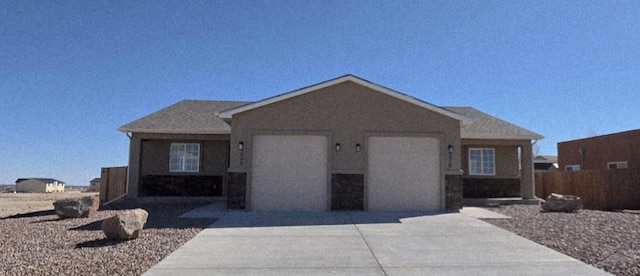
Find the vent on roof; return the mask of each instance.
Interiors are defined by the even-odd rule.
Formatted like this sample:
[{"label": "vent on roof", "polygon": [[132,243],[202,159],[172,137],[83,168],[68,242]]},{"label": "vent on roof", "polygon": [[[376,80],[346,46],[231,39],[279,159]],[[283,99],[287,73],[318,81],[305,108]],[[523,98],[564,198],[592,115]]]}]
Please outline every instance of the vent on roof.
[{"label": "vent on roof", "polygon": [[618,161],[616,162],[608,162],[607,164],[607,168],[610,169],[624,169],[628,168],[628,164],[627,161]]}]

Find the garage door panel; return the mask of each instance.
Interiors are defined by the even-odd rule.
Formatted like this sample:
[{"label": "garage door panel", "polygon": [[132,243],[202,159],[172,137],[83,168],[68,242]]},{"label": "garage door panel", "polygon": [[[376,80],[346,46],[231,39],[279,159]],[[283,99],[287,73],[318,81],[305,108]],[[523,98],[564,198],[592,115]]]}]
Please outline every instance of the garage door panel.
[{"label": "garage door panel", "polygon": [[421,137],[370,137],[369,142],[368,185],[368,209],[389,211],[404,210],[435,210],[440,209],[440,181],[439,140],[435,138]]},{"label": "garage door panel", "polygon": [[327,173],[327,138],[323,136],[288,136],[262,135],[254,137],[254,145],[252,169],[252,178],[251,195],[252,209],[258,211],[326,211],[327,201],[326,177]]}]

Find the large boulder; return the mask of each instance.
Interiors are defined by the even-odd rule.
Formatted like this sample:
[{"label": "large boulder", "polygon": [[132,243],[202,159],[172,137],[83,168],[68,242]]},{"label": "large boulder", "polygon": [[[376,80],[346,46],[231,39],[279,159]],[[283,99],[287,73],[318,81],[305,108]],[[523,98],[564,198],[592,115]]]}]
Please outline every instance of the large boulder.
[{"label": "large boulder", "polygon": [[138,238],[148,218],[148,213],[146,210],[138,208],[139,209],[127,210],[121,211],[112,217],[103,220],[101,228],[108,239],[129,240]]},{"label": "large boulder", "polygon": [[53,203],[56,213],[61,219],[70,218],[91,217],[96,213],[99,207],[100,202],[99,198],[96,194],[95,196],[89,196],[78,198],[70,198],[58,200]]},{"label": "large boulder", "polygon": [[547,197],[545,202],[541,206],[544,211],[549,212],[575,212],[583,208],[583,204],[581,198],[577,196],[571,195],[564,195],[553,193]]}]

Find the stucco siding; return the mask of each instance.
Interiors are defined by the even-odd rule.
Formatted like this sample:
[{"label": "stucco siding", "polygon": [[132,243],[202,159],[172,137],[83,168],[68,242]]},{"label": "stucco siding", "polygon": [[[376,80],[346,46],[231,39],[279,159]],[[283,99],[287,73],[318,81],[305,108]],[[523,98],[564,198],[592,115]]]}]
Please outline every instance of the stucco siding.
[{"label": "stucco siding", "polygon": [[[527,146],[531,147],[531,142],[525,140],[521,141],[515,140],[469,140],[465,139],[461,142],[463,143],[461,155],[462,161],[462,167],[464,172],[464,176],[468,176],[480,178],[516,178],[520,177],[520,161],[518,155],[518,146]],[[469,148],[491,148],[495,150],[495,175],[469,175]]]},{"label": "stucco siding", "polygon": [[[223,178],[227,175],[229,144],[229,135],[209,135],[179,134],[146,134],[134,133],[131,138],[130,144],[129,179],[128,186],[129,184],[128,195],[131,197],[137,197],[140,189],[140,179],[149,175],[185,175],[200,176],[215,175]],[[170,172],[169,167],[170,147],[171,143],[196,143],[200,144],[200,154],[199,171],[191,173],[174,172]]]},{"label": "stucco siding", "polygon": [[[340,142],[342,149],[339,153],[334,151],[330,159],[330,170],[334,172],[357,173],[364,173],[367,164],[364,153],[355,151],[356,144],[360,144],[366,152],[366,133],[377,132],[400,133],[432,133],[443,136],[443,145],[452,145],[459,149],[460,122],[454,119],[425,109],[415,105],[377,92],[350,82],[345,82],[316,91],[234,115],[231,138],[232,148],[237,147],[238,142],[242,141],[250,148],[252,135],[265,133],[292,132],[329,133],[332,146]],[[242,165],[239,159],[250,160],[251,149],[247,147],[244,151],[232,150],[230,171],[248,171],[246,161]],[[458,155],[453,155],[452,170],[459,169],[460,159]]]},{"label": "stucco siding", "polygon": [[148,140],[142,142],[142,160],[141,175],[160,174],[182,174],[169,171],[169,167],[170,147],[172,143],[195,143],[200,144],[200,158],[199,171],[187,174],[204,175],[222,175],[226,174],[228,149],[229,145],[227,141],[193,140]]}]

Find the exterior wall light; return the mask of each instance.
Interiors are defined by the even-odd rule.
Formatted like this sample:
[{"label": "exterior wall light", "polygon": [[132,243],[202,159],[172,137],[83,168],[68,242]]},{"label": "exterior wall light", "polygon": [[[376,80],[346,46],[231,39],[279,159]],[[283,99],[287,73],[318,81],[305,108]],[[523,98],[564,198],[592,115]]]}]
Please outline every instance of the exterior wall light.
[{"label": "exterior wall light", "polygon": [[340,143],[336,143],[335,146],[335,148],[336,152],[340,152],[341,148],[341,144]]},{"label": "exterior wall light", "polygon": [[241,151],[243,151],[244,147],[244,141],[243,143],[242,141],[238,143],[238,149]]},{"label": "exterior wall light", "polygon": [[451,154],[453,153],[454,149],[453,145],[448,145],[448,153]]},{"label": "exterior wall light", "polygon": [[357,152],[361,152],[362,149],[361,144],[357,143],[355,146],[355,151]]}]

